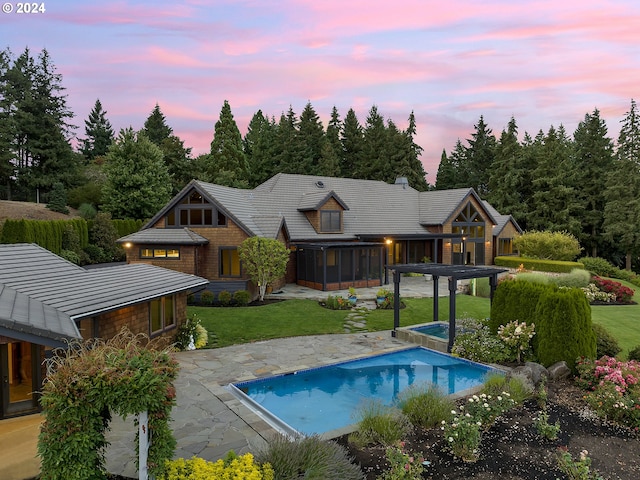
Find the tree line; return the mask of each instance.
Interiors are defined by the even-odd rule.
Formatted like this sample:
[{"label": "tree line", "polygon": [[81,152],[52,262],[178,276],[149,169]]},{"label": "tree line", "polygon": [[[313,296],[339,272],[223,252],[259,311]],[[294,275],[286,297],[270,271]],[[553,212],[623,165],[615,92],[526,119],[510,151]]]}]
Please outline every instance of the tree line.
[{"label": "tree line", "polygon": [[632,99],[628,110],[621,122],[621,129],[616,142],[609,138],[607,126],[598,109],[586,114],[571,138],[561,124],[558,128],[551,126],[545,134],[541,129],[535,137],[525,133],[522,141],[518,141],[518,129],[516,119],[512,119],[497,139],[481,116],[465,146],[459,139],[450,154],[443,151],[436,178],[435,189],[471,187],[503,214],[511,214],[524,230],[564,231],[576,236],[583,248],[583,254],[594,257],[599,256],[630,269],[640,254],[640,123],[636,102]]}]

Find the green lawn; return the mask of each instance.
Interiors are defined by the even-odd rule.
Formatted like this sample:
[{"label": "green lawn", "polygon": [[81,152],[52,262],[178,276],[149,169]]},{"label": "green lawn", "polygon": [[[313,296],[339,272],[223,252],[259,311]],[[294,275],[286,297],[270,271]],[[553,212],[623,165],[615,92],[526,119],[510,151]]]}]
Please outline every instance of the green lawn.
[{"label": "green lawn", "polygon": [[640,344],[640,288],[627,282],[615,279],[611,279],[622,283],[635,291],[633,299],[639,305],[606,305],[592,306],[592,321],[603,326],[617,339],[620,347],[624,350],[617,356],[622,359],[626,359],[628,351]]},{"label": "green lawn", "polygon": [[[330,310],[322,307],[316,300],[290,300],[258,307],[245,307],[223,308],[189,306],[188,310],[189,314],[195,313],[200,317],[205,328],[216,335],[218,347],[282,337],[309,335],[343,333],[343,322],[349,311]],[[592,320],[604,326],[618,341],[623,350],[618,357],[625,359],[629,350],[640,344],[640,289],[630,284],[622,282],[636,291],[634,299],[639,305],[611,306],[592,306]],[[400,313],[400,325],[405,326],[433,321],[433,298],[422,298],[420,299],[404,299],[405,306]],[[487,318],[490,314],[489,299],[462,295],[456,295],[456,317]],[[393,310],[374,310],[367,316],[367,324],[370,331],[389,330],[393,328]],[[439,302],[439,320],[448,320],[449,308],[449,297],[440,297]]]}]

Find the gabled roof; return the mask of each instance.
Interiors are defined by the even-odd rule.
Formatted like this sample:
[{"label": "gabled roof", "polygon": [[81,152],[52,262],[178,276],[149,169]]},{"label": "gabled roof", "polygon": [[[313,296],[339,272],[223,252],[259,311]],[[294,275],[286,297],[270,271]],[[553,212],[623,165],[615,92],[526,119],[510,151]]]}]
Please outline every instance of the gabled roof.
[{"label": "gabled roof", "polygon": [[202,245],[210,243],[208,239],[200,235],[185,227],[186,228],[156,229],[148,229],[139,231],[121,238],[116,241],[119,243],[125,243],[130,242],[136,244],[157,244],[180,245]]},{"label": "gabled roof", "polygon": [[494,236],[498,236],[509,222],[512,222],[514,226],[519,233],[522,233],[522,229],[512,215],[503,215],[498,212],[489,202],[483,200],[483,203],[488,212],[496,219],[493,229],[492,234]]},{"label": "gabled roof", "polygon": [[[47,329],[62,337],[78,332],[73,321],[97,315],[167,295],[204,286],[208,283],[207,279],[145,264],[128,264],[85,270],[34,244],[1,244],[0,249],[0,285],[5,293],[0,296],[0,312],[4,312],[5,327],[12,321],[14,327]],[[62,325],[70,320],[72,326],[66,325],[62,330],[56,326],[58,321]]]},{"label": "gabled roof", "polygon": [[335,199],[337,203],[341,206],[343,210],[349,210],[348,206],[344,203],[336,193],[333,190],[329,192],[313,192],[304,194],[301,199],[298,205],[298,211],[305,211],[318,210],[331,198]]},{"label": "gabled roof", "polygon": [[[476,200],[478,204],[484,207],[484,204],[473,188],[458,188],[460,189],[438,190],[423,192],[420,199],[421,203],[420,210],[420,223],[423,225],[441,225],[449,221],[456,210],[472,198]],[[495,224],[496,220],[491,213],[485,208],[487,215],[492,223]]]}]

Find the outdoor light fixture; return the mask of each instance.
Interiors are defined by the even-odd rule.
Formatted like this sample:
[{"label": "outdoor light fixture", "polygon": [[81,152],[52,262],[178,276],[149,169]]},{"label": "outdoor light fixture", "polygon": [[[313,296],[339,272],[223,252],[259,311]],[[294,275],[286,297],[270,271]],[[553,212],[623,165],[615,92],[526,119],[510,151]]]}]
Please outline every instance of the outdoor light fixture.
[{"label": "outdoor light fixture", "polygon": [[386,244],[390,245],[391,244],[394,242],[390,239],[387,239],[386,242]]},{"label": "outdoor light fixture", "polygon": [[129,242],[127,242],[123,244],[124,248],[131,248],[132,244]]}]

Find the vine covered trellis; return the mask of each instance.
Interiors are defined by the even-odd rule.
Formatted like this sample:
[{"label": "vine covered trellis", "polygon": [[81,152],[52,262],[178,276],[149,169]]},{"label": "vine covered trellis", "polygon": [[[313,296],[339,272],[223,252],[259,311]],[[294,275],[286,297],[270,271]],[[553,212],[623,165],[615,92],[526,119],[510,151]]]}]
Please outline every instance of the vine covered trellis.
[{"label": "vine covered trellis", "polygon": [[176,442],[169,424],[171,410],[175,404],[175,390],[173,383],[178,373],[178,365],[169,348],[162,348],[142,335],[134,335],[125,328],[117,336],[106,342],[99,340],[71,344],[67,350],[59,352],[51,361],[49,374],[43,386],[41,404],[45,418],[39,435],[38,454],[41,459],[41,480],[67,479],[72,480],[106,479],[105,452],[107,444],[104,434],[109,425],[112,413],[124,417],[148,411],[148,425],[151,442],[148,454],[147,466],[150,473],[156,475],[162,471],[165,461],[172,458]]}]

